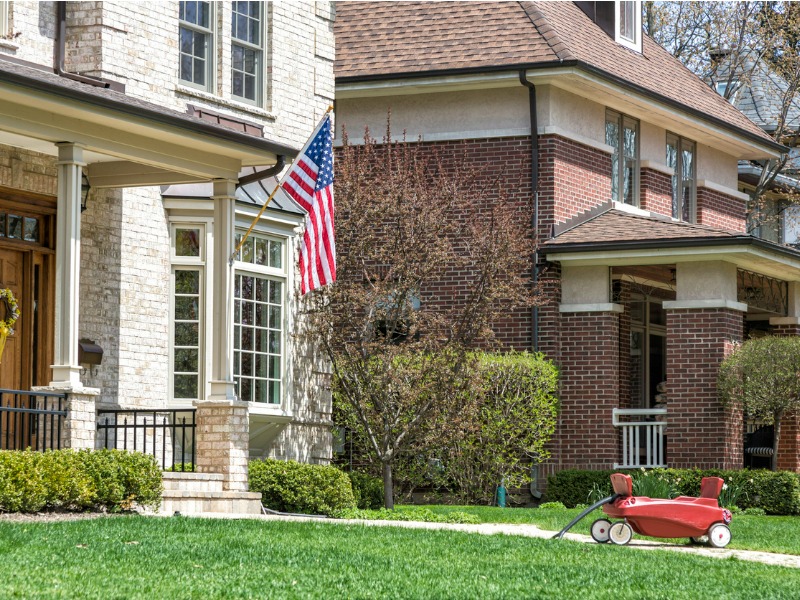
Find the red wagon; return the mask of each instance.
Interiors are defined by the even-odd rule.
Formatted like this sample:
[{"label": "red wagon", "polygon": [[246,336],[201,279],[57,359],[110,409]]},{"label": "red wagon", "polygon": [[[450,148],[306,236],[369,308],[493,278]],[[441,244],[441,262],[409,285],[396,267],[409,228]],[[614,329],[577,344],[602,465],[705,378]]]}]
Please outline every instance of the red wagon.
[{"label": "red wagon", "polygon": [[602,505],[603,512],[609,517],[596,520],[591,527],[592,538],[599,543],[611,542],[620,545],[628,544],[635,532],[642,535],[666,538],[688,537],[695,543],[708,542],[712,547],[721,548],[726,547],[732,538],[728,525],[732,519],[730,511],[719,506],[718,499],[724,483],[721,478],[707,477],[702,479],[700,497],[681,496],[674,499],[653,499],[646,497],[633,496],[631,476],[617,473],[610,475],[614,494],[590,507],[584,511],[555,537],[561,538],[568,529],[594,509]]}]

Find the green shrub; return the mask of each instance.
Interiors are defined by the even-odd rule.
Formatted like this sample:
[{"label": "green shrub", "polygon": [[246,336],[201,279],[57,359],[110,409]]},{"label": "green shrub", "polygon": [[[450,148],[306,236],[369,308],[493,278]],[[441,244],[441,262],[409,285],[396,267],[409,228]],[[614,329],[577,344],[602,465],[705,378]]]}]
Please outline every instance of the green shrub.
[{"label": "green shrub", "polygon": [[194,464],[190,462],[184,463],[176,463],[163,471],[170,472],[194,472],[195,468]]},{"label": "green shrub", "polygon": [[262,503],[270,509],[283,512],[310,514],[330,514],[334,511],[344,509],[356,509],[356,504],[350,480],[346,474],[335,467],[331,466],[305,464],[293,461],[283,461],[272,459],[250,461],[249,466],[249,490],[262,493]]},{"label": "green shrub", "polygon": [[544,509],[565,509],[566,507],[562,502],[556,501],[545,502],[540,504],[537,508]]},{"label": "green shrub", "polygon": [[[723,478],[729,490],[735,490],[720,497],[722,502],[735,502],[741,509],[762,508],[767,514],[780,515],[793,515],[800,514],[800,475],[791,472],[781,471],[776,472],[764,470],[676,469],[656,470],[675,487],[678,495],[699,496],[702,477],[714,476]],[[548,477],[547,500],[563,502],[568,508],[584,502],[592,491],[593,487],[607,485],[611,473],[616,472],[608,470],[598,471],[573,470],[560,471]],[[637,471],[624,471],[632,476],[635,487],[637,481],[645,472]],[[736,498],[731,497],[735,492]]]},{"label": "green shrub", "polygon": [[79,451],[65,449],[45,452],[21,451],[0,451],[0,510],[11,512],[34,512],[51,509],[77,510],[100,509],[114,511],[130,509],[134,503],[144,506],[157,507],[161,500],[162,487],[160,470],[153,457],[141,454],[113,450]]},{"label": "green shrub", "polygon": [[379,478],[357,471],[350,471],[346,473],[350,479],[357,507],[360,509],[378,509],[384,506],[384,494],[383,481]]},{"label": "green shrub", "polygon": [[744,509],[743,514],[749,516],[762,516],[766,514],[765,510],[760,508],[754,507]]}]

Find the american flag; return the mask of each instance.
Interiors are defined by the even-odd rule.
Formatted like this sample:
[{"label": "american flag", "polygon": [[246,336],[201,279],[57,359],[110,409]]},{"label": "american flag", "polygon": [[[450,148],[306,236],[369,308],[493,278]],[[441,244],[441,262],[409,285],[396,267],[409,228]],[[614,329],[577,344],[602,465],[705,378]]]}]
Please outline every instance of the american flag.
[{"label": "american flag", "polygon": [[334,227],[333,164],[332,136],[330,115],[326,115],[304,149],[295,160],[292,167],[283,180],[281,186],[307,213],[299,263],[302,295],[336,280]]}]

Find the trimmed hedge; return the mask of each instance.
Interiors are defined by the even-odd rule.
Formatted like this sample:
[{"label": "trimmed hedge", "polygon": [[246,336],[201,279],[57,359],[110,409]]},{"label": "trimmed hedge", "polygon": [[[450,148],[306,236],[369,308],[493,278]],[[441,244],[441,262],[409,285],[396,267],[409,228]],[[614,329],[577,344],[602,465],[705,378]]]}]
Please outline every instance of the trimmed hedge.
[{"label": "trimmed hedge", "polygon": [[333,511],[357,508],[350,480],[347,475],[336,467],[330,466],[305,464],[293,461],[283,461],[274,459],[253,460],[249,464],[249,490],[262,493],[262,503],[270,509],[282,512],[330,515]]},{"label": "trimmed hedge", "polygon": [[22,451],[0,451],[0,511],[15,512],[35,512],[55,509],[79,511],[86,510],[129,510],[135,504],[157,508],[161,501],[162,485],[161,472],[154,458],[143,454],[116,450],[78,451],[66,449],[46,452]]},{"label": "trimmed hedge", "polygon": [[[759,508],[772,515],[800,515],[800,475],[785,471],[750,470],[692,469],[658,469],[674,484],[680,495],[695,496],[699,495],[701,481],[703,477],[712,476],[722,477],[729,485],[739,486],[742,491],[737,502],[740,509]],[[594,484],[610,490],[610,475],[615,472],[629,473],[634,479],[644,471],[638,470],[631,471],[617,470],[591,471],[570,469],[548,476],[547,501],[560,501],[568,507],[587,503],[587,498]]]},{"label": "trimmed hedge", "polygon": [[350,479],[356,503],[358,509],[366,510],[373,509],[381,509],[384,505],[384,494],[383,481],[379,478],[357,471],[348,471],[347,474]]}]

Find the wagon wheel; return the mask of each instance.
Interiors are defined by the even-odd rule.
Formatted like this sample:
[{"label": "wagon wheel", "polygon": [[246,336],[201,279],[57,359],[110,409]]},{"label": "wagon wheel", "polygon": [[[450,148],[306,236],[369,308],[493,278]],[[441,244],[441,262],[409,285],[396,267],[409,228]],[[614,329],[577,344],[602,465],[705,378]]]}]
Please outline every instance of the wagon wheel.
[{"label": "wagon wheel", "polygon": [[608,531],[609,533],[609,538],[611,542],[617,545],[625,545],[631,540],[633,533],[632,528],[626,523],[621,521],[611,525]]},{"label": "wagon wheel", "polygon": [[704,544],[708,543],[708,536],[704,535],[703,536],[695,537],[690,537],[690,542],[693,544]]},{"label": "wagon wheel", "polygon": [[599,543],[605,543],[609,541],[609,529],[611,526],[611,522],[606,519],[602,518],[593,522],[591,528],[591,535],[594,540]]},{"label": "wagon wheel", "polygon": [[708,533],[708,541],[711,546],[717,548],[725,548],[731,540],[731,532],[727,525],[721,523],[717,523],[712,525]]}]

